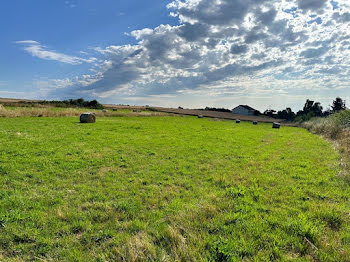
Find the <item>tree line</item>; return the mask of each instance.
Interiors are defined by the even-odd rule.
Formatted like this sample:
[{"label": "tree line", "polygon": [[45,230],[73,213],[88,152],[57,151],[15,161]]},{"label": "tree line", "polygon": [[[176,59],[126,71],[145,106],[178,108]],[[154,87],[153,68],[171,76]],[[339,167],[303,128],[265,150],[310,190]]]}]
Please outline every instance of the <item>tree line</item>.
[{"label": "tree line", "polygon": [[288,120],[289,121],[306,121],[314,117],[325,117],[342,110],[346,110],[346,104],[344,99],[337,97],[332,103],[331,107],[324,111],[322,106],[320,102],[317,102],[307,99],[304,105],[303,109],[295,113],[289,107],[283,110],[279,111],[269,109],[264,112],[263,115],[275,118]]},{"label": "tree line", "polygon": [[14,103],[6,103],[10,105],[14,104],[14,106],[23,106],[25,107],[42,105],[43,106],[47,105],[51,106],[68,108],[71,107],[77,107],[93,109],[104,109],[104,106],[101,104],[96,100],[87,101],[82,98],[78,98],[80,99],[72,99],[60,101],[56,100],[48,101],[49,100],[35,101],[21,101]]}]

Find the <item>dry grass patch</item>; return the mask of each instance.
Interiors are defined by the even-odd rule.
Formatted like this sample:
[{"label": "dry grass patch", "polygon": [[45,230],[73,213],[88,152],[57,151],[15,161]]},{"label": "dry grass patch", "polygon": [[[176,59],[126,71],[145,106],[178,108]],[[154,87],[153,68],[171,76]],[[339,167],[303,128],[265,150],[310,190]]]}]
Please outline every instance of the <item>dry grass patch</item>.
[{"label": "dry grass patch", "polygon": [[146,232],[141,232],[130,237],[129,242],[121,248],[116,248],[112,251],[118,256],[118,260],[123,261],[130,262],[153,261],[157,260],[157,254],[156,249],[150,236],[145,233]]},{"label": "dry grass patch", "polygon": [[47,106],[41,107],[7,107],[9,108],[4,107],[0,108],[0,117],[12,118],[19,117],[79,117],[83,113],[88,112],[92,112],[98,117],[112,117],[125,116],[129,117],[134,116],[144,117],[157,116],[165,116],[170,114],[165,113],[148,111],[131,112],[131,110],[111,111],[104,112],[101,110],[90,109],[84,108],[58,108]]}]

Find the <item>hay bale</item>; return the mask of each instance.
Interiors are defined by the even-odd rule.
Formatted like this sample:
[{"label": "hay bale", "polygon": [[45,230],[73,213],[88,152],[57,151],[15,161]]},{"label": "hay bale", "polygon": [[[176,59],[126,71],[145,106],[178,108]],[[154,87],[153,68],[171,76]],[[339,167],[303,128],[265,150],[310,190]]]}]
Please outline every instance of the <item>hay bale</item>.
[{"label": "hay bale", "polygon": [[105,112],[103,113],[107,112],[107,109],[103,109],[102,112]]},{"label": "hay bale", "polygon": [[83,123],[95,123],[96,121],[96,115],[95,117],[94,113],[88,112],[86,113],[84,113],[80,115],[80,122]]},{"label": "hay bale", "polygon": [[276,122],[274,122],[272,128],[274,128],[279,129],[280,127],[280,123]]},{"label": "hay bale", "polygon": [[236,119],[236,123],[239,124],[241,121],[238,119]]},{"label": "hay bale", "polygon": [[139,111],[137,109],[133,109],[133,112],[136,113]]},{"label": "hay bale", "polygon": [[113,108],[114,113],[115,112],[118,111],[117,108]]},{"label": "hay bale", "polygon": [[203,115],[198,115],[198,118],[203,118]]},{"label": "hay bale", "polygon": [[258,125],[258,121],[253,121],[253,125]]}]

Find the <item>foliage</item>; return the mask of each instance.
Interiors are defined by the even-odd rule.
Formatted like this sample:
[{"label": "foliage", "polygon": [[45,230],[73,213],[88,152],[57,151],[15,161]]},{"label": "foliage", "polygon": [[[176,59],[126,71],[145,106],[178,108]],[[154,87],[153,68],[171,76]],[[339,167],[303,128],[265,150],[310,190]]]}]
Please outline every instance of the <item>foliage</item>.
[{"label": "foliage", "polygon": [[322,116],[323,107],[321,106],[320,102],[315,102],[308,99],[307,100],[305,104],[302,112],[304,113],[302,114],[307,114],[311,113],[315,116]]},{"label": "foliage", "polygon": [[284,119],[288,121],[290,121],[294,120],[296,115],[295,114],[292,110],[291,108],[287,108],[284,110],[280,111],[277,113],[277,117],[280,119]]},{"label": "foliage", "polygon": [[55,100],[49,101],[45,100],[39,101],[28,101],[8,102],[3,102],[3,104],[7,106],[26,107],[36,107],[45,106],[66,107],[78,107],[82,108],[99,109],[104,109],[104,106],[101,104],[96,100],[87,101],[82,98],[78,98],[80,99],[72,99],[60,101]]},{"label": "foliage", "polygon": [[303,109],[298,111],[296,115],[291,108],[287,108],[284,110],[276,112],[276,111],[271,109],[264,111],[264,115],[271,117],[282,119],[289,121],[303,122],[308,121],[314,117],[326,117],[333,113],[346,109],[345,104],[341,98],[337,97],[333,102],[332,111],[330,109],[323,111],[323,107],[322,107],[320,102],[315,102],[311,100],[307,99],[304,105]]},{"label": "foliage", "polygon": [[345,101],[344,101],[339,97],[337,97],[333,102],[332,107],[332,111],[334,112],[338,112],[342,110],[345,110],[346,108]]},{"label": "foliage", "polygon": [[319,134],[327,138],[335,141],[335,144],[341,153],[341,164],[344,170],[340,173],[346,182],[350,184],[350,110],[343,110],[324,118],[314,118],[308,121],[301,123],[301,126],[305,128],[314,133]]},{"label": "foliage", "polygon": [[225,112],[231,112],[231,110],[223,108],[208,107],[207,107],[203,110],[210,111]]},{"label": "foliage", "polygon": [[276,113],[277,111],[272,109],[268,109],[266,110],[265,110],[263,114],[266,116],[274,118],[272,117],[276,117]]},{"label": "foliage", "polygon": [[57,106],[70,107],[68,106],[77,107],[81,107],[95,109],[102,109],[104,108],[102,104],[101,104],[96,100],[86,101],[82,98],[78,98],[80,99],[72,99],[60,101],[49,101],[46,103],[51,104]]},{"label": "foliage", "polygon": [[284,261],[289,260],[350,261],[350,234],[348,202],[350,186],[339,177],[338,155],[329,143],[301,128],[284,127],[279,130],[272,129],[270,124],[261,123],[257,127],[243,121],[239,126],[230,121],[214,121],[192,117],[133,117],[99,118],[96,124],[77,124],[78,117],[52,118],[0,118],[0,261],[7,261],[182,261]]},{"label": "foliage", "polygon": [[294,120],[295,122],[299,123],[308,121],[315,117],[315,116],[313,112],[308,112],[310,113],[304,114],[304,113],[299,111],[296,116]]},{"label": "foliage", "polygon": [[350,110],[344,110],[337,113],[333,114],[326,118],[313,118],[310,120],[302,124],[302,126],[306,128],[310,131],[315,133],[324,135],[329,138],[333,139],[337,139],[339,135],[341,135],[344,130],[347,132],[350,128]]}]

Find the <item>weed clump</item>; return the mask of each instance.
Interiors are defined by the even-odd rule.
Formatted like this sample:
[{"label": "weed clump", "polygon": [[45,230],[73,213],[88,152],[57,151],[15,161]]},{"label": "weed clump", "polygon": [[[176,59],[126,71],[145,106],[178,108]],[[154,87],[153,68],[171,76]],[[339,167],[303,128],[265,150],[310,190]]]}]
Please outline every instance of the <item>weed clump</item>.
[{"label": "weed clump", "polygon": [[334,141],[339,150],[342,155],[341,166],[343,170],[338,174],[348,183],[350,183],[349,164],[350,166],[350,110],[344,110],[325,118],[314,118],[307,122],[301,123],[301,126],[313,133],[321,135],[325,137]]},{"label": "weed clump", "polygon": [[301,125],[305,128],[314,133],[323,135],[327,137],[328,138],[335,139],[339,138],[344,131],[350,131],[350,110],[344,110],[337,113],[326,118],[313,118],[310,120],[302,123]]}]

